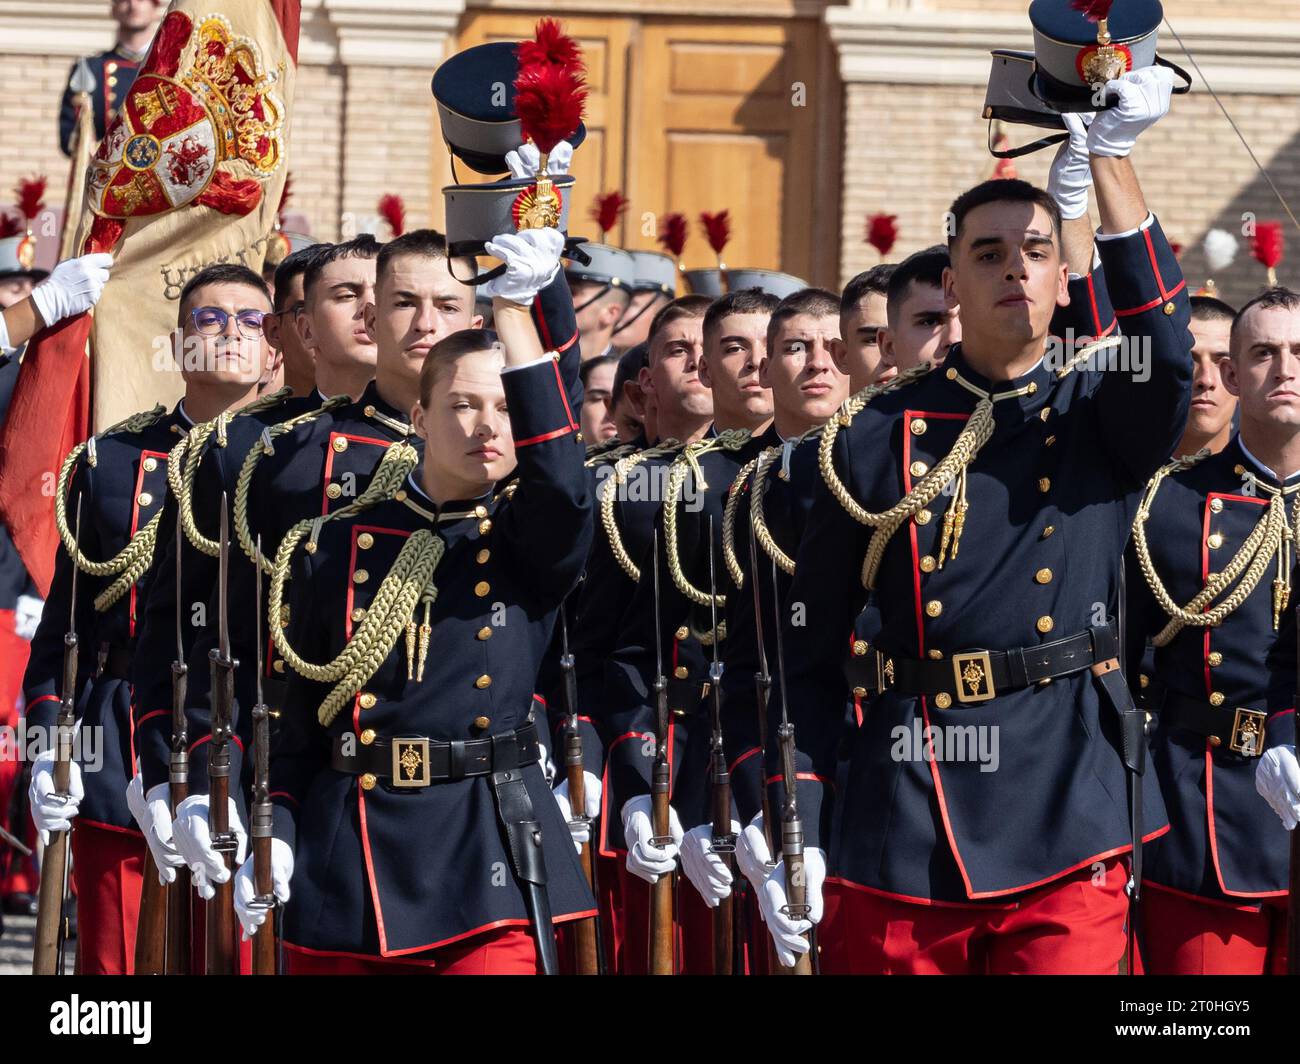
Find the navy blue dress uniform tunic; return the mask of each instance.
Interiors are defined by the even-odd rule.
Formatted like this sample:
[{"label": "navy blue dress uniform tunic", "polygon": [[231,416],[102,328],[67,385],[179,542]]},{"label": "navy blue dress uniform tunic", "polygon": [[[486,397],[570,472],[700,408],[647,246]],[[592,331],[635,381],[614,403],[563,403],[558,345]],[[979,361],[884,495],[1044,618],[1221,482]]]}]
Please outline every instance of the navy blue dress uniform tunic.
[{"label": "navy blue dress uniform tunic", "polygon": [[[113,829],[137,831],[125,798],[126,785],[135,772],[130,673],[142,604],[147,595],[152,569],[104,611],[96,610],[93,600],[116,579],[77,573],[76,629],[79,640],[77,715],[84,729],[100,728],[103,763],[98,771],[83,771],[85,797],[80,808],[80,819]],[[168,453],[191,425],[180,407],[138,431],[120,431],[95,438],[95,465],[84,451],[70,480],[67,513],[69,529],[75,528],[78,499],[81,506],[80,554],[95,563],[115,557],[162,509],[168,492],[167,467]],[[72,558],[60,548],[50,593],[35,637],[24,680],[28,727],[53,728],[58,714],[63,662],[64,636],[68,629],[72,590]]]},{"label": "navy blue dress uniform tunic", "polygon": [[[1043,362],[1009,383],[986,381],[971,368],[958,344],[932,373],[867,405],[835,439],[833,466],[853,499],[873,513],[888,510],[949,452],[978,400],[961,382],[988,394],[1021,393],[993,403],[993,432],[967,470],[968,509],[958,556],[937,565],[944,512],[954,500],[943,494],[903,524],[883,552],[874,599],[881,612],[879,647],[889,658],[942,662],[963,651],[1033,647],[1114,623],[1122,553],[1141,490],[1175,444],[1188,410],[1191,370],[1187,287],[1163,233],[1153,218],[1139,232],[1098,242],[1124,334],[1148,354],[1149,379],[1079,367],[1061,377]],[[831,875],[903,900],[962,902],[1004,898],[1130,848],[1126,773],[1120,754],[1119,717],[1098,679],[1086,668],[1041,684],[1004,690],[988,701],[940,707],[938,699],[888,690],[875,699],[853,738],[844,795],[829,792],[846,693],[841,671],[842,642],[825,634],[846,631],[866,600],[860,569],[871,535],[824,484],[819,485],[785,611],[787,685],[798,747],[801,810],[811,846],[828,839],[831,805],[840,804],[842,846],[830,855]],[[969,745],[962,760],[932,761],[915,757],[913,734],[927,725],[969,728],[956,737]],[[1168,827],[1156,786],[1144,787],[1144,827],[1148,837]],[[770,720],[779,721],[780,689],[774,687]]]},{"label": "navy blue dress uniform tunic", "polygon": [[[488,777],[478,776],[399,790],[388,779],[360,776],[331,768],[331,742],[346,734],[365,745],[392,737],[419,736],[442,742],[503,736],[525,726],[534,715],[533,687],[561,602],[576,582],[591,541],[584,457],[553,363],[506,370],[503,377],[518,456],[518,487],[497,497],[445,503],[440,520],[412,477],[396,496],[368,511],[324,525],[315,551],[295,554],[288,636],[296,652],[313,663],[332,660],[350,638],[406,539],[417,529],[436,528],[447,549],[432,576],[436,588],[424,678],[409,679],[402,639],[326,728],[316,713],[330,686],[291,676],[279,738],[273,746],[271,772],[276,835],[295,847],[295,869],[285,923],[285,941],[300,949],[368,956],[408,956],[493,927],[527,924],[523,896],[513,876]],[[535,817],[540,820],[551,907],[557,919],[595,911],[566,826],[537,761],[522,769]]]},{"label": "navy blue dress uniform tunic", "polygon": [[[1193,896],[1244,905],[1287,893],[1290,835],[1254,787],[1255,768],[1266,745],[1292,742],[1295,632],[1292,623],[1275,630],[1273,585],[1278,563],[1271,557],[1260,582],[1242,603],[1216,626],[1183,626],[1167,645],[1155,648],[1146,706],[1155,717],[1151,757],[1171,821],[1171,831],[1156,842],[1145,858],[1144,879]],[[1283,488],[1273,473],[1252,459],[1236,435],[1224,450],[1164,479],[1144,526],[1151,564],[1176,604],[1183,607],[1204,588],[1208,575],[1223,570],[1264,518],[1273,492]],[[1144,578],[1136,543],[1129,546],[1130,643],[1138,649],[1170,620]],[[1300,480],[1290,479],[1284,499],[1290,521]],[[1296,592],[1279,620],[1293,617]]]},{"label": "navy blue dress uniform tunic", "polygon": [[[95,87],[90,97],[97,140],[102,140],[117,110],[126,99],[138,73],[144,57],[133,57],[116,45],[106,52],[86,57],[85,61],[95,81]],[[59,119],[60,146],[65,155],[71,155],[77,112],[76,96],[69,87],[76,68],[74,63],[63,95]]]}]

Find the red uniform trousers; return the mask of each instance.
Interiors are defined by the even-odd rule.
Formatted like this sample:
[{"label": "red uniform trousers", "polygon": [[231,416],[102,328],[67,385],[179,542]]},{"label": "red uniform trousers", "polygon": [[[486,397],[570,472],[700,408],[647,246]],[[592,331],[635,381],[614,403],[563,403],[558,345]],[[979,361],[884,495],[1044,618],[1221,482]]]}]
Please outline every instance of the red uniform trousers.
[{"label": "red uniform trousers", "polygon": [[1231,904],[1198,898],[1145,882],[1140,909],[1143,930],[1141,963],[1137,971],[1155,975],[1246,975],[1287,974],[1287,896],[1262,899],[1258,912]]},{"label": "red uniform trousers", "polygon": [[1111,858],[1095,876],[1091,866],[1006,901],[1006,907],[982,909],[917,904],[879,896],[840,881],[826,883],[825,912],[818,931],[822,974],[1116,974],[1126,948],[1126,865],[1118,858]]},{"label": "red uniform trousers", "polygon": [[536,943],[528,928],[507,927],[484,932],[451,944],[410,956],[388,958],[320,953],[285,944],[285,962],[288,974],[295,975],[533,975],[538,973]]},{"label": "red uniform trousers", "polygon": [[146,846],[142,836],[75,819],[72,834],[72,876],[76,889],[78,910],[77,971],[85,975],[133,974],[135,945],[142,884],[142,871]]},{"label": "red uniform trousers", "polygon": [[[208,902],[203,901],[195,891],[191,889],[190,974],[206,974],[206,930]],[[232,915],[234,933],[237,943],[238,975],[248,975],[252,974],[252,941],[243,939],[242,932],[237,916]]]},{"label": "red uniform trousers", "polygon": [[[624,855],[607,863],[615,866],[617,886],[617,903],[614,913],[615,972],[622,975],[645,975],[649,969],[649,920],[651,889],[649,884],[627,870]],[[712,975],[712,912],[689,881],[679,871],[675,892],[676,904],[675,967],[678,974]]]},{"label": "red uniform trousers", "polygon": [[[22,680],[30,649],[30,642],[19,637],[14,630],[14,610],[0,610],[0,726],[17,728],[19,716],[18,706],[22,691]],[[0,755],[0,824],[35,850],[36,844],[34,827],[29,817],[16,818],[21,822],[10,823],[8,818],[15,799],[14,790],[19,784],[23,766],[20,756],[22,752],[6,742],[6,748]],[[33,857],[24,857],[0,843],[0,897],[18,893],[36,894],[39,886],[39,875]]]}]

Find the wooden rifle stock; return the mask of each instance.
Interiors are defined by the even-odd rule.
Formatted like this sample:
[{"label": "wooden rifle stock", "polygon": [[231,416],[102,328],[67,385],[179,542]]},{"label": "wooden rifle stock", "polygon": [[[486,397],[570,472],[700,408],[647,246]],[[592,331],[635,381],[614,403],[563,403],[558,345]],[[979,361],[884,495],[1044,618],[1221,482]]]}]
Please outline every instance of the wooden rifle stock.
[{"label": "wooden rifle stock", "polygon": [[[575,727],[565,727],[565,764],[570,803],[575,816],[583,815],[586,807],[582,739]],[[597,935],[597,916],[573,922],[576,970],[579,975],[600,975],[600,965]],[[589,885],[595,890],[595,855],[592,839],[580,846],[579,860]]]}]

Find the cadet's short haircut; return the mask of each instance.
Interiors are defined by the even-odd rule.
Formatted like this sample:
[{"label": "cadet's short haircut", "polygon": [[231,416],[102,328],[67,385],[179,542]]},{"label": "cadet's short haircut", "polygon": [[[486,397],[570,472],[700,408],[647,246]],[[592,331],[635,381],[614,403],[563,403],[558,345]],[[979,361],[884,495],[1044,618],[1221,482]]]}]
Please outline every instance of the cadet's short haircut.
[{"label": "cadet's short haircut", "polygon": [[769,319],[766,338],[767,348],[769,355],[775,354],[775,339],[786,322],[795,316],[806,315],[817,317],[839,317],[840,309],[840,298],[824,288],[808,287],[792,293],[781,300]]},{"label": "cadet's short haircut", "polygon": [[[713,300],[708,296],[691,294],[676,298],[657,311],[652,321],[647,339],[648,349],[652,350],[656,338],[660,331],[676,321],[689,318],[702,318],[706,313]],[[647,365],[649,365],[649,357],[647,353]]]},{"label": "cadet's short haircut", "polygon": [[602,354],[595,358],[582,362],[579,369],[580,380],[585,390],[587,386],[589,377],[596,368],[608,365],[614,365],[620,362],[619,356],[612,354]]},{"label": "cadet's short haircut", "polygon": [[616,405],[623,397],[625,383],[637,381],[640,371],[648,366],[648,354],[649,346],[647,342],[642,342],[630,348],[620,356],[613,386],[612,405]]},{"label": "cadet's short haircut", "polygon": [[304,275],[304,298],[310,304],[312,292],[326,266],[336,261],[349,258],[366,259],[376,259],[381,246],[372,234],[362,234],[348,241],[325,246],[315,260],[309,265]]},{"label": "cadet's short haircut", "polygon": [[1230,341],[1230,350],[1234,357],[1237,352],[1237,342],[1246,317],[1253,309],[1282,309],[1300,312],[1300,293],[1283,286],[1276,286],[1267,289],[1246,304],[1236,315],[1233,322]]},{"label": "cadet's short haircut", "polygon": [[703,333],[707,344],[710,335],[716,332],[725,317],[735,314],[758,314],[770,316],[780,304],[779,298],[756,287],[730,292],[714,300],[704,315]]},{"label": "cadet's short haircut", "polygon": [[1192,296],[1190,299],[1192,320],[1201,321],[1212,321],[1221,320],[1232,322],[1237,315],[1237,311],[1224,301],[1210,296]]},{"label": "cadet's short haircut", "polygon": [[427,354],[421,369],[419,386],[420,402],[426,405],[435,383],[440,375],[462,358],[471,354],[502,348],[496,331],[484,329],[465,329],[453,333],[434,344]]},{"label": "cadet's short haircut", "polygon": [[896,328],[902,305],[910,294],[913,285],[920,284],[942,289],[943,270],[951,265],[949,250],[942,245],[935,245],[911,254],[899,264],[892,275],[887,291],[887,316],[891,328]]},{"label": "cadet's short haircut", "polygon": [[257,290],[269,304],[271,300],[270,291],[266,283],[260,275],[243,265],[231,263],[220,263],[204,268],[187,282],[180,295],[178,314],[178,325],[184,326],[186,316],[190,309],[189,301],[194,292],[206,286],[220,284],[238,284]]},{"label": "cadet's short haircut", "polygon": [[[408,232],[380,246],[377,257],[377,286],[382,282],[397,257],[407,255],[436,260],[448,260],[448,249],[446,239],[442,233],[432,229],[419,229]],[[473,259],[459,258],[453,261],[460,267],[461,276],[473,276],[478,268]]]},{"label": "cadet's short haircut", "polygon": [[960,195],[952,204],[949,211],[952,227],[947,242],[950,249],[954,248],[961,236],[965,221],[969,213],[978,207],[997,202],[1013,202],[1034,204],[1043,207],[1048,214],[1051,223],[1053,236],[1058,249],[1062,247],[1061,239],[1062,221],[1059,207],[1049,193],[1027,182],[1016,179],[993,179],[982,183]]},{"label": "cadet's short haircut", "polygon": [[305,274],[316,257],[331,245],[324,243],[317,243],[291,253],[274,270],[274,287],[273,308],[277,313],[283,310],[288,299],[288,290],[294,278]]},{"label": "cadet's short haircut", "polygon": [[897,264],[884,263],[858,274],[848,282],[841,295],[840,313],[845,314],[854,311],[865,296],[872,293],[887,296],[891,277],[897,268]]}]

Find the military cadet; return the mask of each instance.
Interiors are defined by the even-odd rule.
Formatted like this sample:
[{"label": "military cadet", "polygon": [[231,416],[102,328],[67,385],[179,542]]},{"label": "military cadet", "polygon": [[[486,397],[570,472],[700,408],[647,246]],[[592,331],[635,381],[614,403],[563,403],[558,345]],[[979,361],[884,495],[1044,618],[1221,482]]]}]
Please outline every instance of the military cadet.
[{"label": "military cadet", "polygon": [[274,271],[274,284],[272,289],[273,311],[263,320],[268,344],[280,353],[284,387],[288,387],[295,397],[307,397],[315,391],[315,350],[305,345],[297,321],[305,306],[304,285],[306,270],[327,245],[315,244],[294,252],[284,258]]},{"label": "military cadet", "polygon": [[[884,382],[927,361],[937,363],[945,358],[951,346],[962,338],[958,308],[946,303],[943,282],[944,271],[950,266],[948,250],[940,245],[914,253],[897,266],[891,274],[887,289],[887,322],[877,333],[880,363],[874,380]],[[864,381],[860,386],[855,380],[855,392],[872,381]]]},{"label": "military cadet", "polygon": [[[94,88],[91,96],[96,139],[102,140],[118,107],[126,98],[138,72],[149,52],[156,26],[165,6],[164,0],[111,0],[111,14],[118,27],[115,43],[108,51],[78,60],[86,65],[94,81]],[[64,93],[59,118],[60,145],[65,156],[71,154],[77,114],[76,95],[69,84]],[[69,76],[70,84],[76,71],[76,65]]]},{"label": "military cadet", "polygon": [[648,344],[642,343],[629,349],[620,356],[612,388],[611,415],[615,423],[619,440],[624,443],[631,443],[640,435],[648,439],[657,437],[652,426],[647,426],[644,396],[639,383],[641,370],[645,368],[648,356]]},{"label": "military cadet", "polygon": [[587,243],[583,249],[591,260],[584,265],[576,260],[568,262],[565,271],[572,289],[582,348],[586,360],[614,353],[613,338],[617,326],[629,307],[635,268],[631,255],[621,249],[603,244]]},{"label": "military cadet", "polygon": [[[611,791],[608,805],[621,815],[628,873],[651,884],[672,871],[674,851],[682,845],[684,871],[697,890],[678,894],[678,919],[682,929],[681,972],[698,975],[713,970],[709,910],[729,893],[729,881],[711,850],[712,831],[708,784],[711,727],[705,642],[712,639],[709,580],[710,527],[715,565],[720,565],[724,501],[737,472],[768,442],[772,411],[771,390],[760,377],[767,354],[768,319],[778,300],[757,289],[742,289],[711,302],[702,318],[698,375],[711,394],[713,418],[706,435],[679,454],[670,465],[656,524],[659,552],[643,557],[638,583],[623,612],[615,647],[606,667],[603,711],[609,732],[619,738],[610,747],[609,772]],[[661,659],[668,681],[671,785],[670,828],[674,846],[654,845],[649,793],[656,730],[653,685]],[[649,892],[635,880],[625,880],[624,911],[629,940],[623,972],[634,972],[645,951],[632,943],[647,941]],[[822,367],[833,374],[829,349],[819,348]],[[811,395],[816,377],[804,381]]]},{"label": "military cadet", "polygon": [[583,386],[583,400],[580,422],[584,440],[590,444],[602,444],[617,436],[617,428],[612,411],[613,390],[619,359],[613,355],[604,355],[582,363],[581,378]]},{"label": "military cadet", "polygon": [[[759,899],[778,949],[789,959],[809,948],[802,934],[821,918],[829,819],[836,806],[842,819],[832,870],[845,886],[834,923],[821,929],[822,962],[838,952],[837,970],[872,972],[1115,972],[1125,947],[1125,855],[1167,825],[1156,787],[1141,788],[1141,720],[1122,679],[1115,623],[1122,546],[1143,485],[1165,460],[1185,419],[1191,378],[1186,287],[1167,241],[1145,205],[1128,156],[1139,133],[1167,111],[1173,81],[1166,70],[1145,68],[1106,84],[1120,102],[1096,117],[1086,135],[1104,235],[1097,241],[1128,344],[1144,348],[1149,375],[1082,368],[1053,372],[1044,364],[1053,310],[1066,301],[1069,266],[1062,252],[1059,210],[1052,197],[1020,181],[987,181],[955,201],[945,293],[961,310],[963,341],[951,349],[942,368],[866,405],[832,436],[783,613],[789,713],[799,748],[797,791],[806,837],[807,920],[789,917],[783,862],[769,875]],[[853,739],[846,789],[832,794],[845,691],[833,632],[847,630],[870,590],[879,610],[888,689],[873,701]],[[778,686],[771,721],[782,719]]]},{"label": "military cadet", "polygon": [[879,334],[887,325],[887,298],[889,282],[897,264],[883,263],[857,275],[848,282],[841,295],[841,334],[844,344],[839,350],[841,360],[838,365],[839,371],[849,377],[851,392],[856,392],[874,383],[881,366]]},{"label": "military cadet", "polygon": [[295,318],[303,346],[315,352],[316,389],[325,397],[344,395],[357,400],[375,377],[376,346],[365,326],[365,309],[375,298],[376,263],[380,245],[371,234],[361,234],[354,239],[325,248],[308,266],[303,275],[303,310]]},{"label": "military cadet", "polygon": [[[33,767],[30,800],[33,820],[44,837],[77,821],[72,835],[73,871],[80,911],[79,970],[86,974],[128,974],[132,971],[144,845],[128,807],[127,784],[135,773],[130,677],[140,607],[156,547],[157,518],[168,489],[168,453],[192,424],[253,401],[268,357],[260,322],[271,305],[261,277],[239,265],[219,265],[200,272],[184,287],[179,304],[177,357],[185,383],[185,396],[170,413],[159,408],[139,415],[76,448],[61,470],[56,520],[67,552],[59,555],[48,607],[35,637],[25,680],[28,728],[43,728],[52,741]],[[69,799],[54,793],[52,740],[61,691],[64,636],[72,616],[81,645],[77,707],[81,748],[72,767]],[[76,603],[71,602],[73,564],[79,568]]]},{"label": "military cadet", "polygon": [[1151,741],[1152,761],[1170,817],[1171,831],[1153,843],[1144,865],[1142,962],[1150,974],[1282,974],[1286,968],[1289,837],[1256,793],[1255,776],[1266,746],[1290,744],[1293,736],[1294,662],[1279,668],[1278,641],[1294,650],[1295,626],[1282,624],[1295,608],[1291,588],[1295,573],[1289,536],[1300,517],[1300,294],[1276,287],[1250,301],[1233,321],[1228,359],[1208,366],[1240,402],[1241,428],[1218,453],[1197,452],[1164,465],[1146,488],[1129,547],[1130,640],[1139,648],[1146,638],[1155,643],[1153,680],[1144,694],[1157,723]]},{"label": "military cadet", "polygon": [[629,302],[613,333],[613,344],[618,351],[623,352],[645,342],[648,337],[651,323],[660,308],[675,297],[678,271],[675,261],[669,256],[654,251],[630,250],[634,271]]},{"label": "military cadet", "polygon": [[[538,724],[533,718],[533,685],[560,603],[579,575],[591,535],[583,457],[556,352],[544,352],[527,310],[545,278],[530,237],[541,233],[556,264],[563,241],[557,231],[543,229],[494,241],[494,255],[519,251],[522,267],[493,282],[496,333],[460,331],[434,345],[428,355],[411,419],[425,445],[418,473],[409,446],[389,453],[409,456],[397,475],[377,474],[381,500],[346,521],[298,525],[277,561],[277,594],[292,560],[290,627],[280,639],[295,668],[271,768],[276,820],[272,859],[276,894],[287,901],[284,936],[293,973],[528,973],[555,970],[554,923],[594,914],[592,899],[539,763]],[[239,870],[236,907],[247,931],[264,921],[267,910],[255,901],[251,860]],[[374,647],[365,666],[334,678],[327,665],[345,647]],[[307,534],[311,552],[287,553]],[[393,605],[386,605],[392,587],[407,588]],[[514,470],[513,488],[493,494]]]},{"label": "military cadet", "polygon": [[1225,448],[1233,434],[1237,404],[1236,396],[1225,387],[1220,369],[1222,361],[1229,356],[1231,332],[1236,313],[1228,304],[1214,297],[1196,295],[1191,297],[1192,319],[1190,328],[1194,341],[1193,354],[1195,370],[1191,405],[1183,437],[1173,451],[1174,457],[1192,456],[1204,447],[1216,454]]}]

